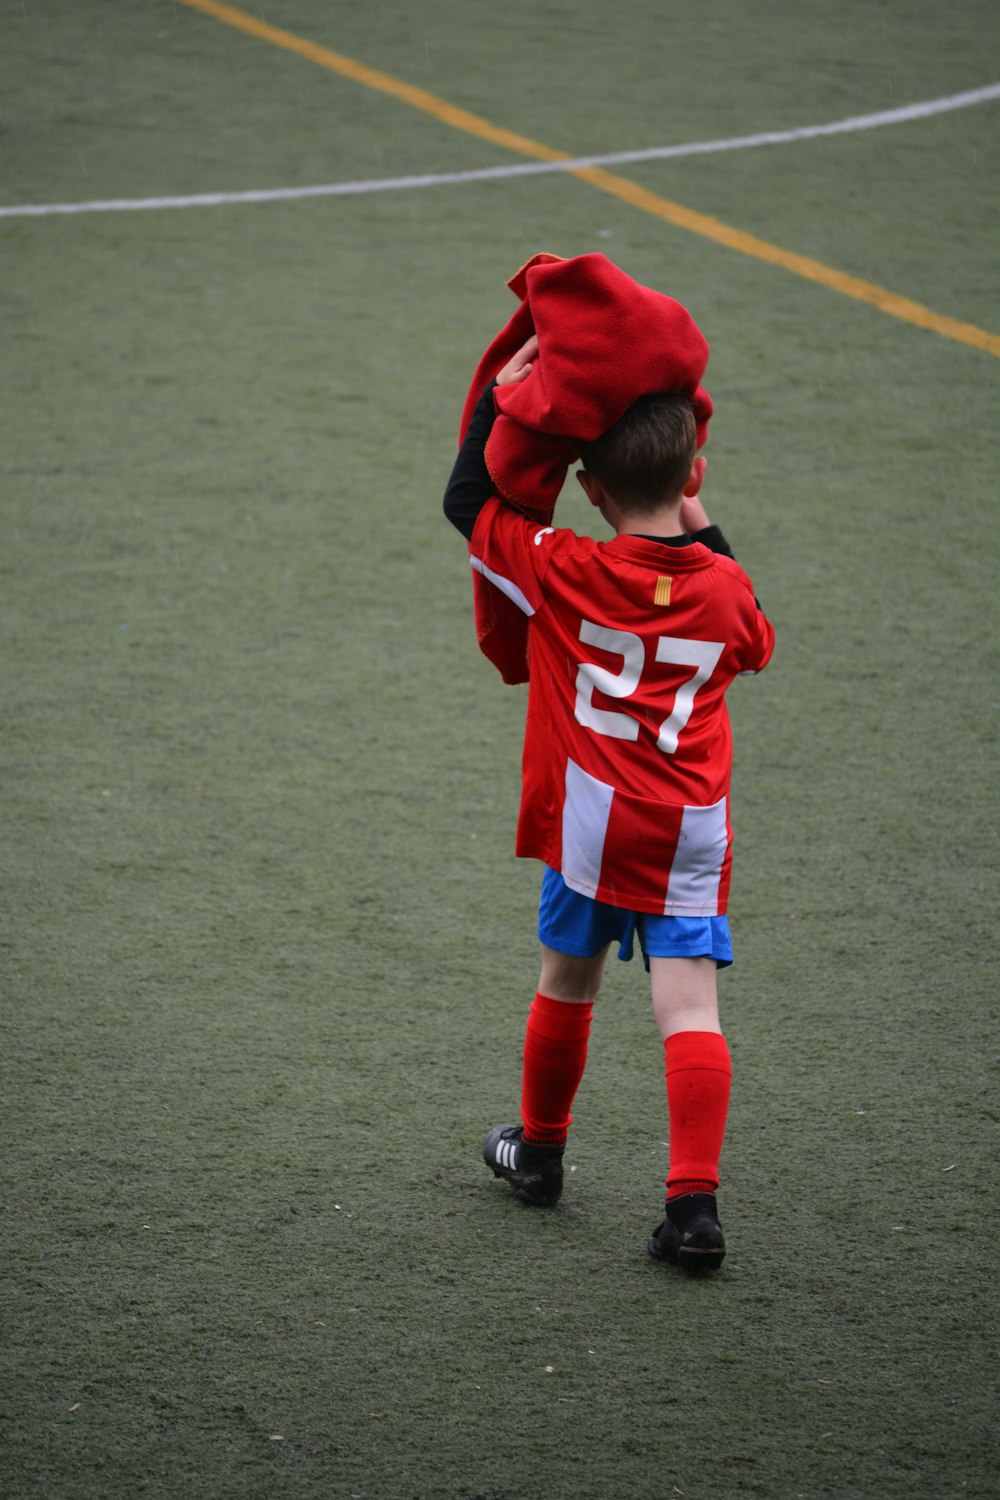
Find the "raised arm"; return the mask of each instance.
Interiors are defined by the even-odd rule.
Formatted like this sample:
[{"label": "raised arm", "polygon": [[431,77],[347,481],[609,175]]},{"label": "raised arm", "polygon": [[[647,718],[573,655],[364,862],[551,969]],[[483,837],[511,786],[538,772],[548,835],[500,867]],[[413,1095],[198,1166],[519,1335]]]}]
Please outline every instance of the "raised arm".
[{"label": "raised arm", "polygon": [[714,552],[730,557],[734,556],[732,549],[719,527],[710,522],[699,493],[693,496],[685,496],[682,502],[680,520],[683,530],[696,541],[704,545]]},{"label": "raised arm", "polygon": [[447,519],[469,540],[472,535],[479,513],[495,491],[485,460],[484,451],[495,417],[493,386],[523,381],[531,372],[538,350],[538,339],[533,335],[499,372],[496,379],[484,391],[478,402],[445,491],[443,507]]}]

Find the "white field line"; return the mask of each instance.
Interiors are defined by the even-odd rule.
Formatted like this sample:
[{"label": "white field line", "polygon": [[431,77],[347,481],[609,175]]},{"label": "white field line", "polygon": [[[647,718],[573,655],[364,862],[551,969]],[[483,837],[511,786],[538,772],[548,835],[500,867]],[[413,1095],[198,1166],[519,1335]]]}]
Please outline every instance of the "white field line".
[{"label": "white field line", "polygon": [[855,116],[829,123],[744,136],[551,161],[518,163],[473,170],[285,188],[135,199],[94,200],[66,203],[0,206],[0,218],[37,217],[93,213],[126,212],[302,200],[313,198],[339,197],[522,177],[587,168],[726,152],[771,145],[786,144],[826,136],[852,133],[922,119],[1000,98],[1000,82],[985,87],[877,113]]}]

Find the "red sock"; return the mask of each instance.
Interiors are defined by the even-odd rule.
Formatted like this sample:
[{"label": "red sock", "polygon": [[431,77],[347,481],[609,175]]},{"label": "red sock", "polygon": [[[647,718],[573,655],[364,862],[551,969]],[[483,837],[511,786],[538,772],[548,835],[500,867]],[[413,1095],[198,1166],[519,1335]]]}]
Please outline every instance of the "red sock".
[{"label": "red sock", "polygon": [[521,1111],[525,1141],[558,1145],[565,1142],[571,1119],[570,1108],[585,1069],[593,1002],[565,1002],[553,999],[539,992],[535,995],[528,1017],[524,1050]]},{"label": "red sock", "polygon": [[666,1080],[670,1124],[668,1188],[667,1199],[694,1192],[714,1193],[719,1186],[718,1167],[726,1124],[731,1078],[731,1061],[725,1038],[715,1032],[685,1031],[669,1036],[665,1042]]}]

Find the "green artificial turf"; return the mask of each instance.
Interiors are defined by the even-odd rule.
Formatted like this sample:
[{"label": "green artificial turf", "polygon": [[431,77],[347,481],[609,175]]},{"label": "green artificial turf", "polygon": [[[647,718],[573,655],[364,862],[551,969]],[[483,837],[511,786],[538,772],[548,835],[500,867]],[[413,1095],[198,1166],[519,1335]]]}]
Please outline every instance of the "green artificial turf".
[{"label": "green artificial turf", "polygon": [[[0,221],[3,410],[0,1067],[4,1111],[0,1479],[3,1498],[550,1500],[984,1496],[997,1494],[991,1205],[995,1204],[997,360],[681,231],[563,175],[302,202]],[[516,1113],[522,1021],[535,983],[536,870],[512,859],[523,692],[505,688],[475,649],[465,548],[438,511],[470,371],[513,305],[503,281],[538,248],[605,254],[689,305],[712,342],[708,501],[778,626],[779,648],[766,675],[734,685],[736,865],[731,915],[738,962],[720,983],[736,1073],[721,1200],[731,1251],[718,1277],[691,1281],[646,1258],[665,1166],[662,1058],[639,965],[612,965],[577,1106],[564,1202],[551,1214],[527,1211],[481,1165],[485,1128]],[[601,7],[337,5],[281,0],[264,17],[562,151],[612,151],[817,123],[992,83],[998,20],[986,3],[819,6]],[[1,205],[276,187],[501,165],[510,154],[177,4],[24,1],[2,10]],[[996,333],[994,104],[867,134],[617,169],[662,195]],[[592,514],[567,491],[561,518],[584,529]]]}]

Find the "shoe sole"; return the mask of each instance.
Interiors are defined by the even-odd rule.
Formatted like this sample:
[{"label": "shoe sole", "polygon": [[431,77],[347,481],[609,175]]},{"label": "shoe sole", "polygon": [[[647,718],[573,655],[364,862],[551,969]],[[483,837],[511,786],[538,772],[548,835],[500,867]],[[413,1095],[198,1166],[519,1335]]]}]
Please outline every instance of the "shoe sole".
[{"label": "shoe sole", "polygon": [[725,1247],[665,1246],[653,1236],[646,1243],[650,1255],[659,1261],[677,1265],[686,1271],[697,1272],[713,1271],[720,1268],[726,1253]]},{"label": "shoe sole", "polygon": [[535,1186],[536,1180],[516,1177],[490,1163],[495,1178],[504,1180],[510,1185],[515,1195],[525,1202],[537,1207],[552,1207],[558,1202],[562,1191],[562,1184],[555,1190]]},{"label": "shoe sole", "polygon": [[721,1266],[725,1257],[725,1250],[705,1250],[701,1251],[688,1249],[680,1251],[674,1256],[662,1256],[652,1252],[656,1258],[677,1265],[686,1271],[700,1273],[718,1270]]}]

